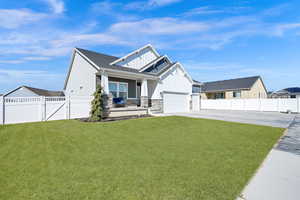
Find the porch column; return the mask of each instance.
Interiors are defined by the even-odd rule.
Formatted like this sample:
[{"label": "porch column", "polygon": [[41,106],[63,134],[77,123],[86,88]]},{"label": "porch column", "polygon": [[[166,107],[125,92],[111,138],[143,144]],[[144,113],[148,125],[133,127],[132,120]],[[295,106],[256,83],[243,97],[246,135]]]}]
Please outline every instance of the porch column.
[{"label": "porch column", "polygon": [[113,99],[111,94],[109,94],[109,89],[108,74],[104,72],[102,72],[101,75],[101,85],[103,93],[102,97],[103,103],[103,117],[105,118],[109,116],[110,110],[113,106]]},{"label": "porch column", "polygon": [[108,95],[109,94],[109,90],[108,77],[107,73],[103,72],[101,75],[101,86],[103,90],[104,94]]},{"label": "porch column", "polygon": [[148,106],[148,89],[147,80],[145,79],[143,79],[141,85],[141,99],[140,97],[141,103],[141,107],[143,107],[147,108]]}]

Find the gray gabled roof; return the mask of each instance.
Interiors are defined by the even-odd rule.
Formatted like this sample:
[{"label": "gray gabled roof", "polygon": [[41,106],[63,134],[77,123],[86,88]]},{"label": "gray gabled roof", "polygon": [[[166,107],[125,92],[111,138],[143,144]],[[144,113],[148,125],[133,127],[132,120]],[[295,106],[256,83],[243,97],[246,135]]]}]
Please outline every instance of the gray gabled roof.
[{"label": "gray gabled roof", "polygon": [[17,88],[6,94],[4,95],[6,96],[12,93],[21,88],[25,88],[29,90],[39,96],[53,97],[60,96],[65,96],[63,91],[53,91],[37,88],[35,88],[27,86],[21,86]]},{"label": "gray gabled roof", "polygon": [[205,92],[215,92],[220,91],[235,90],[246,89],[250,89],[257,80],[262,78],[259,76],[252,76],[254,77],[249,77],[233,79],[219,81],[209,82],[204,82],[202,87],[202,91]]},{"label": "gray gabled roof", "polygon": [[275,92],[272,94],[278,94],[276,95],[285,94],[291,95],[296,94],[300,94],[300,87],[292,87],[290,88],[286,88]]},{"label": "gray gabled roof", "polygon": [[123,71],[135,73],[146,74],[146,73],[139,72],[139,70],[127,67],[116,65],[111,65],[109,64],[116,60],[120,58],[117,57],[108,55],[92,51],[79,48],[75,48],[79,51],[90,60],[98,66],[102,68],[112,69],[120,71]]}]

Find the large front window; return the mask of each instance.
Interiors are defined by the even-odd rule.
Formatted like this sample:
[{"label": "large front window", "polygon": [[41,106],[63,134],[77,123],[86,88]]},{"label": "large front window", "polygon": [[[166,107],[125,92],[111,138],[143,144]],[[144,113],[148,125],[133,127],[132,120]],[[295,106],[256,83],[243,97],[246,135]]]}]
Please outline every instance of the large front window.
[{"label": "large front window", "polygon": [[223,92],[218,92],[220,93],[215,93],[214,97],[215,95],[215,99],[225,99],[225,93]]},{"label": "large front window", "polygon": [[110,80],[109,85],[109,90],[110,92],[113,96],[113,98],[121,97],[125,99],[129,98],[128,97],[128,83],[118,82],[111,82]]}]

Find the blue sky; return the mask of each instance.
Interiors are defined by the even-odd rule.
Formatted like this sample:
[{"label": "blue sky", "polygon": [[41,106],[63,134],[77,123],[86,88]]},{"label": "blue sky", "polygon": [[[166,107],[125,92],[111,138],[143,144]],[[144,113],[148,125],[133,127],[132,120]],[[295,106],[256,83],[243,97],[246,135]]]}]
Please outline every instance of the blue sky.
[{"label": "blue sky", "polygon": [[268,89],[273,90],[294,86],[300,86],[300,25],[299,0],[195,0],[146,0],[124,1],[76,0],[0,0],[0,94],[21,85],[27,85],[35,87],[58,90],[62,89],[71,56],[72,48],[79,47],[117,56],[121,56],[150,42],[162,54],[167,54],[172,60],[181,62],[190,73],[194,79],[201,81],[210,81],[256,75],[262,76]]}]

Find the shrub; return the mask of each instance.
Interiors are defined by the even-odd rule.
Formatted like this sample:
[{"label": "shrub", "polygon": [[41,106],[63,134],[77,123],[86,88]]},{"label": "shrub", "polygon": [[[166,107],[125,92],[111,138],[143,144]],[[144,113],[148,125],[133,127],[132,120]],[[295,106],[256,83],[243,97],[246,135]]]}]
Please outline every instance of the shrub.
[{"label": "shrub", "polygon": [[91,104],[90,121],[101,121],[103,112],[102,92],[102,88],[99,86],[97,86],[96,90],[93,95],[94,97],[93,102],[92,100]]}]

